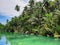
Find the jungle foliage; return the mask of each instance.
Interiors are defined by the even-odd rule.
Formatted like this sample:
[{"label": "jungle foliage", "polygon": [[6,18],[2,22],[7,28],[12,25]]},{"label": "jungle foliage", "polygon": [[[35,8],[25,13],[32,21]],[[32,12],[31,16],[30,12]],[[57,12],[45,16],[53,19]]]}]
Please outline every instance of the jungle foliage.
[{"label": "jungle foliage", "polygon": [[[16,17],[16,16],[11,19],[11,21],[7,21],[7,23],[4,27],[5,32],[19,33],[24,34],[31,34],[38,35],[42,35],[49,36],[47,35],[52,36],[55,34],[60,34],[60,1],[58,0],[51,1],[49,0],[45,0],[42,2],[35,2],[35,0],[30,0],[29,3],[29,4],[30,5],[26,6],[25,7],[22,14],[18,17]],[[16,9],[18,11],[20,10],[18,9],[17,8],[18,8],[16,5]]]}]

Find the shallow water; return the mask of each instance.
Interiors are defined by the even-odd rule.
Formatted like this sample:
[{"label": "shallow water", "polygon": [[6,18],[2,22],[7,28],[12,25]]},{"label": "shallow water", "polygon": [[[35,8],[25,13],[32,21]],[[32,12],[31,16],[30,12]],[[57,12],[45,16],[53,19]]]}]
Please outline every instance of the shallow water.
[{"label": "shallow water", "polygon": [[[40,36],[31,36],[27,35],[25,36],[21,35],[23,36],[12,37],[8,38],[8,41],[7,41],[6,36],[2,36],[0,40],[0,45],[56,45],[60,45],[60,39],[55,39],[50,37]],[[7,42],[7,44],[5,43]]]}]

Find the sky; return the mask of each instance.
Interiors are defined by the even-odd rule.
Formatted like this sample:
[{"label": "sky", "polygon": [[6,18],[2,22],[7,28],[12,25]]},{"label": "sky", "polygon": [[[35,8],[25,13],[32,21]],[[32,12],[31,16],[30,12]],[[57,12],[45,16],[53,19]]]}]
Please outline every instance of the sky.
[{"label": "sky", "polygon": [[6,24],[6,20],[8,19],[11,20],[11,17],[7,17],[7,16],[0,15],[0,21],[2,24]]},{"label": "sky", "polygon": [[[23,11],[25,6],[29,4],[29,2],[28,4],[29,0],[0,0],[0,23],[5,24],[6,24],[6,20],[9,19],[7,20],[11,20],[11,18],[15,16],[19,16]],[[18,4],[20,7],[20,11],[18,13],[15,9],[15,6]],[[36,2],[40,1],[44,1],[42,0],[36,0]]]}]

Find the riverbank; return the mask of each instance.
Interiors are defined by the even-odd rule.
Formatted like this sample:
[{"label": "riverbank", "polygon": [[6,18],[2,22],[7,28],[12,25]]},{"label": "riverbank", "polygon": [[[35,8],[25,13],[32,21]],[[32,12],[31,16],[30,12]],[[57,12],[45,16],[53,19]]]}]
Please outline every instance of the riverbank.
[{"label": "riverbank", "polygon": [[[14,37],[14,38],[22,36],[41,36],[43,35],[39,35],[27,34],[15,33],[0,33],[0,37],[3,35],[5,35],[7,38]],[[53,36],[52,37],[53,38],[60,38],[60,35],[55,35]],[[44,37],[50,37],[51,38],[51,36],[47,35],[47,36]]]}]

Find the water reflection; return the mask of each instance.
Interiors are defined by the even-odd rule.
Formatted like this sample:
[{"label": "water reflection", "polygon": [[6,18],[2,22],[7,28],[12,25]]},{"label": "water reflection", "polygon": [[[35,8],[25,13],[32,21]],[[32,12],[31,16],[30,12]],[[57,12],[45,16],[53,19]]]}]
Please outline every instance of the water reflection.
[{"label": "water reflection", "polygon": [[9,41],[8,42],[5,36],[2,36],[0,40],[0,45],[11,45]]}]

